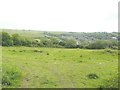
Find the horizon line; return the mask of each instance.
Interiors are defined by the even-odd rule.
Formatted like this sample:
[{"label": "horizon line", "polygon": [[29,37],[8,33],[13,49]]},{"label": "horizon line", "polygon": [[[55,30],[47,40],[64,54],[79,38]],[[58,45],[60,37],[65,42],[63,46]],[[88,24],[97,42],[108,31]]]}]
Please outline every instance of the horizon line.
[{"label": "horizon line", "polygon": [[114,32],[120,32],[118,31],[109,31],[111,32],[105,31],[83,31],[85,30],[81,31],[64,31],[60,30],[62,31],[58,30],[54,31],[56,30],[46,30],[34,29],[24,29],[12,28],[0,28],[0,30],[15,30],[28,31],[35,31],[48,32],[82,32],[80,33],[84,32],[82,33],[88,33],[101,32],[113,33]]}]

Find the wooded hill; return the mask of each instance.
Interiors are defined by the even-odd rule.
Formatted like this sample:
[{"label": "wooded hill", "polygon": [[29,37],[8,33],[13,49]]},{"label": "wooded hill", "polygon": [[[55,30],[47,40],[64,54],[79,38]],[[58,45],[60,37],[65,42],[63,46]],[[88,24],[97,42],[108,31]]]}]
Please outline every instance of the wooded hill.
[{"label": "wooded hill", "polygon": [[[79,48],[96,49],[101,49],[108,48],[117,49],[118,47],[118,40],[120,40],[120,38],[118,34],[118,32],[110,32],[112,33],[104,32],[73,32],[56,32],[50,31],[52,32],[44,31],[27,30],[16,30],[6,29],[2,29],[0,30],[1,32],[2,40],[1,44],[4,46],[28,46],[45,47],[56,47],[63,48],[61,47],[68,48]],[[10,42],[9,44],[6,42],[8,38],[6,38],[5,39],[6,35],[9,37],[10,41],[8,40]]]}]

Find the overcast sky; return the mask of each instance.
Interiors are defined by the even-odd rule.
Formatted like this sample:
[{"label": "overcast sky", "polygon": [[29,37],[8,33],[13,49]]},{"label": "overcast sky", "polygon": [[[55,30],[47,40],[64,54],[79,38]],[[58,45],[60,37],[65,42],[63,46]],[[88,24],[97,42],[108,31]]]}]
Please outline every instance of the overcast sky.
[{"label": "overcast sky", "polygon": [[81,32],[102,32],[104,31],[109,32],[118,31],[118,1],[120,0],[0,0],[0,28],[20,29],[26,29],[52,31],[71,31],[76,32],[74,31]]}]

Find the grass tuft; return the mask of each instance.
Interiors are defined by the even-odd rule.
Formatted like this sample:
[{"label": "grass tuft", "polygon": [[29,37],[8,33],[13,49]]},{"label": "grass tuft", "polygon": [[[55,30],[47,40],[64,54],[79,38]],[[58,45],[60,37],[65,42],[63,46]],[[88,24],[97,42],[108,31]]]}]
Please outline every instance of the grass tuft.
[{"label": "grass tuft", "polygon": [[95,79],[99,78],[98,75],[97,75],[93,73],[89,74],[86,76],[90,79]]},{"label": "grass tuft", "polygon": [[10,86],[14,86],[18,84],[19,83],[22,76],[21,72],[15,68],[11,68],[7,69],[7,70],[3,72],[2,83],[3,87]]}]

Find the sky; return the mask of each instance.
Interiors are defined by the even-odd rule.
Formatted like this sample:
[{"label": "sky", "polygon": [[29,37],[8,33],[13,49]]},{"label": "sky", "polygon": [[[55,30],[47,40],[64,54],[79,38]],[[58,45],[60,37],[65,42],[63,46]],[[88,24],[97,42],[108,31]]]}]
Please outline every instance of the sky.
[{"label": "sky", "polygon": [[118,30],[118,1],[120,0],[0,0],[0,28],[3,29],[24,29],[29,30],[29,29],[33,30],[50,31],[59,31],[78,32],[117,32]]}]

